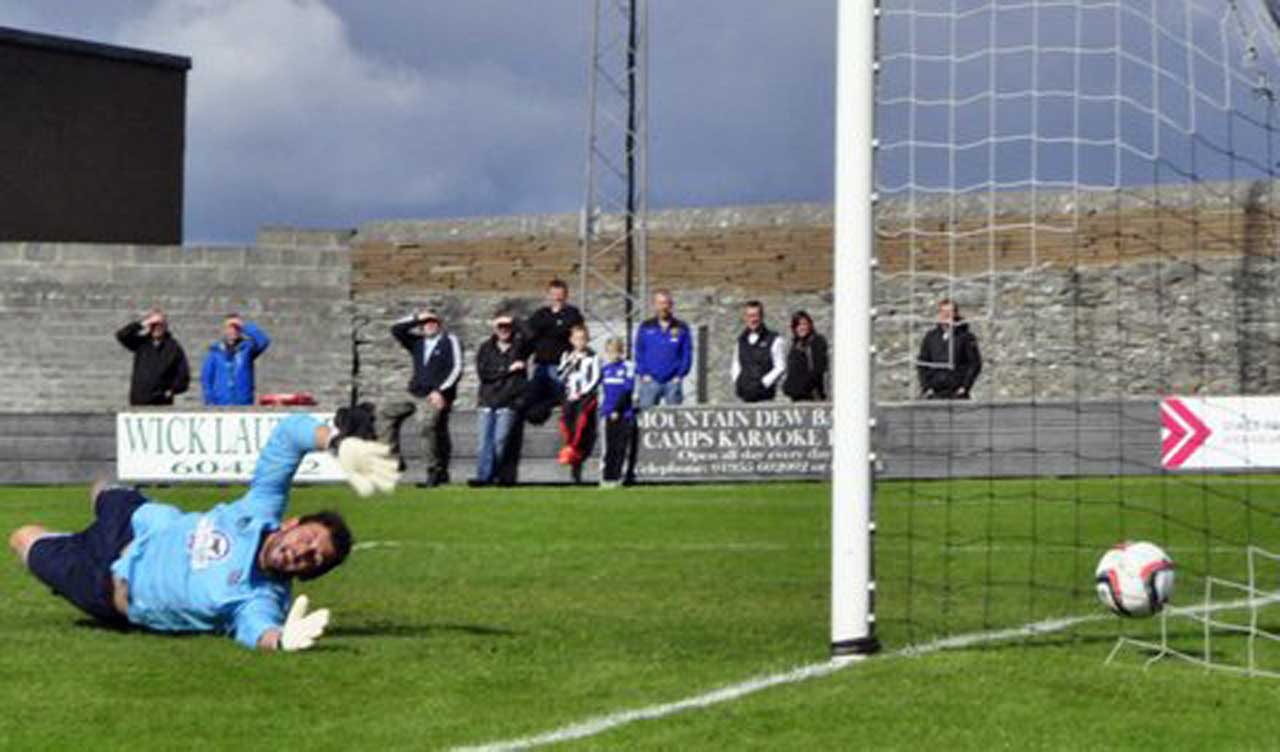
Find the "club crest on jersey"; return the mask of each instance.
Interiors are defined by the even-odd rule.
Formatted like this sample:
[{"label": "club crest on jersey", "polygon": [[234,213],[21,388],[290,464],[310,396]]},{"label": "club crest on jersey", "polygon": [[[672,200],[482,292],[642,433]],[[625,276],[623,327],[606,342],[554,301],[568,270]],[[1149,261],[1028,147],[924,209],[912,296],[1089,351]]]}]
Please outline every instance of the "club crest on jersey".
[{"label": "club crest on jersey", "polygon": [[206,516],[201,518],[195,530],[188,539],[188,549],[191,565],[194,570],[202,570],[227,558],[231,550],[231,541],[228,536],[214,527],[210,519]]}]

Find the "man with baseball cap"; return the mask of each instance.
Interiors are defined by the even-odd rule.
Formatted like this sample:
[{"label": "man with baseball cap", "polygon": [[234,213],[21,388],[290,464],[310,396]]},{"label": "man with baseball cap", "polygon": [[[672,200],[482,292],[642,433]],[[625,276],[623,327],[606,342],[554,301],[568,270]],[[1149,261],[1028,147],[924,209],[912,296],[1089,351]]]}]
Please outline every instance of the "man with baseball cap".
[{"label": "man with baseball cap", "polygon": [[392,335],[412,356],[412,376],[408,385],[411,400],[385,401],[379,411],[378,429],[380,440],[390,445],[396,454],[400,454],[400,429],[405,420],[421,409],[420,429],[427,468],[426,483],[428,487],[450,482],[448,471],[451,452],[451,444],[448,428],[449,411],[456,396],[456,388],[463,366],[461,346],[455,335],[445,332],[439,313],[426,308],[398,321],[391,328]]},{"label": "man with baseball cap", "polygon": [[478,406],[478,429],[480,444],[475,477],[468,482],[473,486],[485,486],[500,480],[501,470],[512,455],[508,450],[527,386],[526,362],[520,358],[520,345],[516,336],[513,317],[503,310],[492,321],[493,334],[478,348],[476,368],[479,381]]}]

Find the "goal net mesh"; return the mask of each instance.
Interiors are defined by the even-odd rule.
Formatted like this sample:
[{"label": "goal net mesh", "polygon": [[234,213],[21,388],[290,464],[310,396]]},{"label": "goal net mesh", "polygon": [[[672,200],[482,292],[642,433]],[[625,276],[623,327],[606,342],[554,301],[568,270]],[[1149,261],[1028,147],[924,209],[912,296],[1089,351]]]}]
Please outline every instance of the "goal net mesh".
[{"label": "goal net mesh", "polygon": [[[1280,269],[1277,252],[1277,98],[1280,92],[1276,22],[1264,0],[1108,1],[884,0],[878,22],[875,322],[877,631],[889,645],[1102,611],[1094,597],[1093,566],[1119,540],[1150,540],[1176,561],[1179,593],[1196,601],[1209,576],[1244,583],[1247,547],[1280,548],[1280,467],[1280,410],[1267,397],[1280,395]],[[1158,622],[1094,618],[1067,633],[1151,632]],[[962,325],[938,326],[939,301],[955,301]],[[972,385],[970,399],[931,399]],[[977,379],[970,336],[982,360]]]}]

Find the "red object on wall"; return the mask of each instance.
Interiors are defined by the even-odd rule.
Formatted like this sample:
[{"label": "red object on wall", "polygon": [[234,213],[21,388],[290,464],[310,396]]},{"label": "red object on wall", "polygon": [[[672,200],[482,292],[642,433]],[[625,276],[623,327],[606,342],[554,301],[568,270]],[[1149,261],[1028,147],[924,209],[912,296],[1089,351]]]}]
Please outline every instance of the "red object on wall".
[{"label": "red object on wall", "polygon": [[317,404],[312,394],[308,392],[299,392],[295,393],[274,393],[262,395],[259,399],[259,405],[266,406],[313,406]]}]

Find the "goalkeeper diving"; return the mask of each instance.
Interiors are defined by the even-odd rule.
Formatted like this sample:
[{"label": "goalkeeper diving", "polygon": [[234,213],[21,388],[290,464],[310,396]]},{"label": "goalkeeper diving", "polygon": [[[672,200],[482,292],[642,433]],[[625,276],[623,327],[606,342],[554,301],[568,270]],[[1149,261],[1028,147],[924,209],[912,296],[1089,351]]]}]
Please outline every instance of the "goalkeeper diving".
[{"label": "goalkeeper diving", "polygon": [[95,521],[80,533],[54,533],[37,524],[20,527],[10,535],[10,546],[32,574],[59,595],[99,621],[118,627],[177,633],[208,632],[227,634],[250,649],[295,651],[309,648],[328,626],[328,609],[309,612],[306,595],[299,595],[290,608],[292,580],[313,580],[342,563],[352,548],[352,534],[340,514],[329,511],[284,519],[292,479],[305,455],[313,451],[333,451],[359,495],[392,491],[398,479],[397,464],[386,445],[368,440],[374,436],[371,405],[339,409],[331,426],[305,414],[292,414],[277,425],[259,455],[248,492],[237,500],[216,505],[206,512],[187,512],[145,497],[137,489],[99,484],[90,492]]}]

